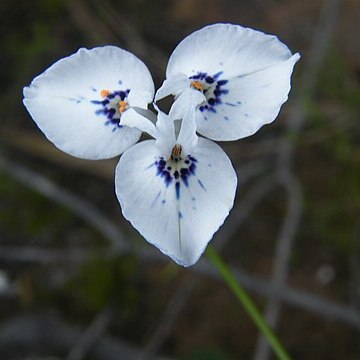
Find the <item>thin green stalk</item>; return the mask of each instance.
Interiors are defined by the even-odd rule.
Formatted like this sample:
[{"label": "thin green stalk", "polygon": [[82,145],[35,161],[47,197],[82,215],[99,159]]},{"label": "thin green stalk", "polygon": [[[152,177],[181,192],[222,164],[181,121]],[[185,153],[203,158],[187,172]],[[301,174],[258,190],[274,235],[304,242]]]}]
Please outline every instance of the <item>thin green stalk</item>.
[{"label": "thin green stalk", "polygon": [[219,272],[224,280],[246,311],[258,328],[266,338],[279,359],[284,360],[290,360],[290,356],[289,356],[276,336],[266,324],[264,319],[249,296],[238,282],[227,265],[223,261],[216,250],[212,246],[208,246],[206,253],[209,259]]}]

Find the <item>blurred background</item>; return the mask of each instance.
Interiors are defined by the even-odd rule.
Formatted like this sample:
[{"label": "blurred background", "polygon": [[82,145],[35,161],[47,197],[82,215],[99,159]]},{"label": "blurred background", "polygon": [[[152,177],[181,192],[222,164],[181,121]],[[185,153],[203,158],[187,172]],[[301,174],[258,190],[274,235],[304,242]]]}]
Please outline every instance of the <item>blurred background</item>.
[{"label": "blurred background", "polygon": [[69,360],[156,359],[214,360],[247,359],[261,360],[275,358],[248,317],[205,259],[189,269],[180,268],[145,242],[123,217],[114,194],[114,169],[118,160],[92,162],[77,159],[61,153],[39,131],[22,104],[22,87],[58,59],[75,52],[78,48],[112,44],[131,51],[147,64],[158,88],[164,78],[167,59],[179,41],[196,29],[213,22],[231,22],[277,35],[294,52],[301,52],[302,58],[295,68],[290,98],[273,124],[262,128],[255,136],[223,145],[240,177],[235,207],[213,241],[269,321],[294,359],[360,359],[360,119],[360,0],[242,0],[137,0],[129,1],[62,0],[0,1],[0,85],[1,89],[0,124],[0,359],[65,359]]}]

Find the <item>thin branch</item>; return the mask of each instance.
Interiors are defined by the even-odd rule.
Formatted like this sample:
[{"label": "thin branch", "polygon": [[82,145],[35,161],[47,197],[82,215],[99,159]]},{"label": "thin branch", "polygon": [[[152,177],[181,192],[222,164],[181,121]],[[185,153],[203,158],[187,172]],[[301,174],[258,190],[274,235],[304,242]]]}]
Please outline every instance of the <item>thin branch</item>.
[{"label": "thin branch", "polygon": [[[231,267],[237,279],[243,284],[243,286],[248,290],[254,293],[268,298],[273,297],[288,304],[288,305],[312,312],[316,315],[321,316],[332,320],[341,322],[360,331],[360,312],[356,309],[307,292],[302,290],[286,286],[276,288],[265,278],[248,273],[241,269]],[[49,264],[55,265],[65,261],[72,262],[84,261],[92,254],[86,250],[80,249],[73,249],[72,253],[62,250],[47,250],[42,248],[15,246],[2,246],[0,249],[0,261],[23,262],[35,262],[46,265]],[[155,261],[166,262],[166,258],[160,253],[148,245],[137,250],[137,256],[143,261],[151,262]],[[219,280],[218,274],[208,262],[201,260],[196,266],[189,268],[194,272]],[[114,252],[108,251],[107,255],[112,256]]]},{"label": "thin branch", "polygon": [[66,360],[82,360],[86,355],[95,345],[95,344],[105,332],[108,327],[109,326],[112,314],[112,310],[110,307],[106,307],[95,319],[91,324],[81,336],[79,341],[75,345],[70,352],[66,358]]},{"label": "thin branch", "polygon": [[[0,327],[0,352],[3,353],[12,349],[21,349],[22,354],[26,355],[26,353],[31,354],[38,348],[42,350],[47,349],[53,352],[62,353],[69,351],[74,345],[76,341],[84,332],[83,328],[76,326],[67,324],[52,313],[42,311],[41,314],[35,315],[15,317],[3,323]],[[95,344],[90,357],[95,360],[103,360],[134,359],[139,355],[139,350],[129,345],[122,341],[108,335],[103,337]],[[166,360],[163,356],[161,359]]]},{"label": "thin branch", "polygon": [[[289,262],[293,245],[302,214],[302,194],[300,182],[288,171],[279,173],[280,179],[287,191],[288,195],[288,208],[277,240],[275,249],[274,266],[271,282],[274,289],[280,288],[285,284],[289,266]],[[265,312],[265,319],[270,327],[275,328],[279,317],[280,316],[281,306],[280,300],[274,297],[270,297]],[[270,348],[264,336],[259,336],[257,344],[257,350],[254,358],[258,360],[267,358],[269,354]]]},{"label": "thin branch", "polygon": [[169,336],[181,312],[184,308],[195,288],[198,280],[195,276],[190,278],[187,278],[175,289],[164,311],[162,316],[159,320],[159,324],[148,342],[137,360],[146,360],[155,359],[161,347]]},{"label": "thin branch", "polygon": [[[339,321],[360,331],[360,312],[356,309],[352,307],[343,305],[319,296],[308,293],[305,291],[283,285],[282,287],[276,288],[267,279],[247,273],[244,271],[232,266],[231,270],[240,283],[248,290],[256,294],[270,298],[272,297],[300,309],[312,312],[316,315],[325,317],[331,320]],[[208,262],[201,260],[193,269],[196,271],[220,280],[219,276],[214,268]]]},{"label": "thin branch", "polygon": [[25,186],[35,191],[58,204],[68,207],[78,216],[100,232],[106,239],[110,241],[115,251],[119,253],[127,251],[129,247],[125,241],[124,236],[118,227],[106,218],[94,205],[62,188],[41,175],[21,165],[16,164],[12,161],[7,160],[2,156],[0,156],[0,170],[9,175]]}]

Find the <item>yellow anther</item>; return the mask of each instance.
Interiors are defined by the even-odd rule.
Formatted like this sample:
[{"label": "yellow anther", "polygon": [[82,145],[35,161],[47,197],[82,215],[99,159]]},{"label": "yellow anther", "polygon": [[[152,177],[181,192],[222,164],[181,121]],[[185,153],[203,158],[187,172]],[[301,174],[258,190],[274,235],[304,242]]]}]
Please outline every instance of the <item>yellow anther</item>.
[{"label": "yellow anther", "polygon": [[100,91],[100,96],[103,98],[107,97],[110,93],[110,91],[108,90],[104,89]]},{"label": "yellow anther", "polygon": [[190,84],[192,87],[202,92],[204,91],[203,86],[197,81],[191,81]]},{"label": "yellow anther", "polygon": [[123,100],[119,102],[119,107],[118,109],[120,113],[123,113],[125,111],[127,104],[127,102]]}]

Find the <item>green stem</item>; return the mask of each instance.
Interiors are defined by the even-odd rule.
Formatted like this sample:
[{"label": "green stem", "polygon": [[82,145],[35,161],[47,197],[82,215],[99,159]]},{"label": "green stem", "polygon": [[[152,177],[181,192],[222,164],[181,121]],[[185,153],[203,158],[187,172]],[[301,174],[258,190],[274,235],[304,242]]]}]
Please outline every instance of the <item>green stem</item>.
[{"label": "green stem", "polygon": [[279,359],[284,360],[290,360],[290,356],[289,356],[276,336],[272,331],[266,324],[264,319],[249,296],[241,286],[236,279],[227,265],[223,261],[216,250],[212,246],[208,246],[206,253],[209,259],[219,272],[226,283],[227,284],[253,321],[266,338],[274,351],[277,355]]}]

